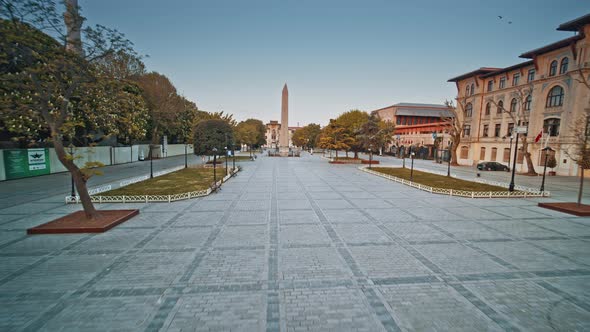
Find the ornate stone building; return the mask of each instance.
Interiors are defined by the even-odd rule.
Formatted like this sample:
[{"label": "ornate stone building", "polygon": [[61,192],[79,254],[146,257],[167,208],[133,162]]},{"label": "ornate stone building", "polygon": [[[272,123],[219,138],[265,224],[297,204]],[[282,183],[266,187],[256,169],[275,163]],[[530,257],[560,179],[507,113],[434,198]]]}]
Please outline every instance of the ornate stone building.
[{"label": "ornate stone building", "polygon": [[[507,164],[514,155],[515,139],[510,140],[515,127],[526,127],[528,147],[536,172],[542,172],[545,155],[542,150],[548,136],[548,146],[555,150],[555,156],[558,162],[555,171],[562,175],[577,175],[579,171],[578,167],[566,154],[572,143],[571,129],[589,105],[590,89],[580,82],[582,74],[588,80],[590,71],[590,14],[562,24],[556,30],[574,32],[575,35],[524,53],[519,57],[530,60],[504,68],[495,68],[483,67],[448,80],[456,84],[458,95],[457,102],[464,104],[464,131],[458,154],[460,164],[472,165],[482,161],[495,161]],[[526,171],[526,165],[522,151],[517,152],[517,171]],[[537,143],[534,139],[543,131],[543,136]]]},{"label": "ornate stone building", "polygon": [[[276,120],[272,120],[266,124],[266,134],[265,134],[267,145],[266,143],[266,147],[272,149],[277,149],[279,146],[281,131],[281,124]],[[292,140],[293,132],[301,127],[288,127],[289,137],[288,141],[289,147],[293,146]]]}]

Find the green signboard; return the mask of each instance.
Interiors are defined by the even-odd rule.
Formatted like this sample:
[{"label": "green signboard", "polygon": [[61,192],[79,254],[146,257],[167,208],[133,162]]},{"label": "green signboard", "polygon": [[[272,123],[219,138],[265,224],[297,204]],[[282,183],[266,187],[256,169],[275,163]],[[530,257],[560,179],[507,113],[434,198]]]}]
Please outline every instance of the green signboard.
[{"label": "green signboard", "polygon": [[6,178],[7,179],[12,179],[49,174],[50,172],[49,151],[45,148],[35,148],[33,149],[25,149],[3,150],[3,154]]}]

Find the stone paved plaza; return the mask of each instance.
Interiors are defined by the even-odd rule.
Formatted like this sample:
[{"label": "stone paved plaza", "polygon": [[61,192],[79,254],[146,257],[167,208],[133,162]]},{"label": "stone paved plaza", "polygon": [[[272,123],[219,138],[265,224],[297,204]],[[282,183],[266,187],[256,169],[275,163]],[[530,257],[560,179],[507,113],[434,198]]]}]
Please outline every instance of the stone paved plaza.
[{"label": "stone paved plaza", "polygon": [[495,331],[499,330],[558,331],[590,330],[590,218],[580,218],[538,208],[536,199],[464,199],[429,194],[365,173],[346,165],[330,166],[323,158],[306,156],[299,158],[259,158],[256,162],[244,163],[243,171],[215,195],[176,203],[104,205],[100,208],[141,208],[140,215],[102,235],[48,235],[26,236],[24,230],[79,208],[63,205],[58,197],[0,209],[0,331],[265,331],[357,331]]}]

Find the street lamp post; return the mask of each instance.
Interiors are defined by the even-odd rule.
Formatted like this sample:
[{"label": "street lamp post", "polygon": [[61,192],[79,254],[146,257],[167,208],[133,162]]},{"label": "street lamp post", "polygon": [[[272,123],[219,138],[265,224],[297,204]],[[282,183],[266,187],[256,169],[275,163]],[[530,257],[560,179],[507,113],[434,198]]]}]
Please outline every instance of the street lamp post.
[{"label": "street lamp post", "polygon": [[451,155],[452,146],[452,142],[449,142],[448,157],[448,163],[447,176],[450,177],[450,173],[451,159],[452,153]]},{"label": "street lamp post", "polygon": [[187,145],[185,142],[185,168],[188,168],[187,151]]},{"label": "street lamp post", "polygon": [[213,148],[212,151],[214,154],[213,171],[214,169],[214,190],[218,189],[217,188],[216,173],[216,158],[217,148]]},{"label": "street lamp post", "polygon": [[151,142],[149,145],[150,152],[149,150],[150,160],[150,178],[153,178],[153,148]]},{"label": "street lamp post", "polygon": [[371,169],[372,165],[372,149],[373,148],[369,147],[369,169]]},{"label": "street lamp post", "polygon": [[[75,189],[75,184],[73,174],[71,174],[71,196],[72,198],[76,196]],[[72,162],[74,157],[73,153],[74,148],[73,144],[70,144],[70,155],[72,158]]]},{"label": "street lamp post", "polygon": [[225,161],[226,177],[228,173],[228,148],[226,145],[225,150]]},{"label": "street lamp post", "polygon": [[[512,172],[511,177],[511,181],[509,185],[509,191],[512,192],[514,191],[515,185],[514,181],[515,179],[515,171],[517,158],[518,144],[519,133],[517,132],[515,139],[515,149],[513,161]],[[520,121],[519,124],[520,126]]]},{"label": "street lamp post", "polygon": [[547,163],[548,157],[548,153],[554,150],[549,147],[545,147],[543,150],[545,151],[545,157],[543,174],[542,181],[540,189],[540,192],[543,193],[544,191],[545,180],[546,174]]},{"label": "street lamp post", "polygon": [[411,161],[411,168],[410,181],[413,182],[413,170],[414,160],[415,152],[412,151],[412,148],[410,153]]}]

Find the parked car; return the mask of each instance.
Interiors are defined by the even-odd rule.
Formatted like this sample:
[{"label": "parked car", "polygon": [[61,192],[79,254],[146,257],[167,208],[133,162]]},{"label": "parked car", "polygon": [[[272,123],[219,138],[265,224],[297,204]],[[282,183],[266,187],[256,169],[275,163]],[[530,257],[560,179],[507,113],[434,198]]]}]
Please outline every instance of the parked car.
[{"label": "parked car", "polygon": [[509,171],[510,169],[509,167],[500,163],[496,162],[482,162],[476,165],[478,170],[497,171]]}]

